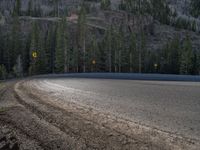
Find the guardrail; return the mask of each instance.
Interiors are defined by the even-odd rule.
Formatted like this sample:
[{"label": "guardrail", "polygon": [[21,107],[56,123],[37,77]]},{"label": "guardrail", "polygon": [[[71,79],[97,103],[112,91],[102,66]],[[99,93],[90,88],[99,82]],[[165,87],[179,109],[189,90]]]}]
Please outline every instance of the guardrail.
[{"label": "guardrail", "polygon": [[200,76],[186,75],[177,75],[159,74],[147,74],[129,73],[69,73],[65,74],[55,74],[43,75],[35,76],[33,77],[40,78],[91,78],[108,79],[117,79],[134,80],[147,80],[164,81],[181,81],[200,82]]}]

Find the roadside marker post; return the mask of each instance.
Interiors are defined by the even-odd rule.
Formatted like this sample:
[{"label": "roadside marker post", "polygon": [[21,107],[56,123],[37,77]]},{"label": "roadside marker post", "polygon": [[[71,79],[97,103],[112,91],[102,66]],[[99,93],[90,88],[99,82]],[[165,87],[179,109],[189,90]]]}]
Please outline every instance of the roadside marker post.
[{"label": "roadside marker post", "polygon": [[32,56],[35,60],[37,57],[37,52],[35,51],[32,52]]}]

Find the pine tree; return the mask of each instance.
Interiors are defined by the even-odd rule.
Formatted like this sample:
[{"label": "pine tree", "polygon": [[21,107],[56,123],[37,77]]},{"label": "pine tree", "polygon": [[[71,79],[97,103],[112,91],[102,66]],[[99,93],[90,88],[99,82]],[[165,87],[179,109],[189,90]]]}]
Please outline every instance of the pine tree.
[{"label": "pine tree", "polygon": [[120,51],[119,53],[120,47],[120,38],[119,31],[116,29],[115,29],[112,34],[112,42],[111,40],[112,45],[112,49],[114,52],[113,51],[114,55],[113,53],[114,56],[113,57],[114,61],[113,59],[114,63],[114,71],[117,72],[118,72],[119,66],[119,58],[120,56],[119,55]]},{"label": "pine tree", "polygon": [[30,16],[34,15],[33,14],[33,4],[32,0],[29,0],[28,5],[27,15]]},{"label": "pine tree", "polygon": [[38,44],[38,51],[37,49],[38,55],[36,65],[37,70],[37,74],[43,74],[47,73],[47,59],[45,49],[45,39],[42,34],[41,32],[40,34]]},{"label": "pine tree", "polygon": [[73,72],[79,72],[79,58],[80,52],[76,45],[75,44],[71,52],[72,58],[71,59],[71,63],[73,70]]},{"label": "pine tree", "polygon": [[160,58],[161,56],[160,61],[160,72],[162,73],[166,73],[164,74],[169,73],[169,68],[170,68],[169,64],[170,54],[169,55],[170,49],[170,42],[167,42],[166,46],[165,44],[164,46],[160,53]]},{"label": "pine tree", "polygon": [[[112,39],[114,38],[116,40],[112,40],[112,45],[112,49],[116,51],[114,53],[115,57],[115,72],[121,72],[123,67],[126,63],[127,59],[126,61],[126,51],[124,39],[124,33],[122,27],[122,26],[118,29],[120,30],[115,31],[115,29],[112,34]],[[113,33],[116,32],[116,34]],[[116,68],[117,66],[117,70]]]},{"label": "pine tree", "polygon": [[[2,35],[0,35],[0,64],[3,64],[4,62],[4,57],[3,59],[4,53],[4,44],[5,40],[4,42]],[[0,30],[0,32],[1,32],[1,31]]]},{"label": "pine tree", "polygon": [[63,33],[63,38],[64,46],[63,44],[64,52],[64,72],[69,72],[70,62],[70,58],[69,45],[68,47],[69,41],[69,37],[67,36],[69,36],[67,28],[67,22],[65,18],[62,19]]},{"label": "pine tree", "polygon": [[4,53],[3,58],[5,67],[6,67],[8,72],[10,72],[12,69],[12,62],[11,64],[12,60],[11,62],[12,58],[12,53],[11,48],[12,50],[12,45],[9,43],[12,43],[11,39],[8,37],[10,37],[9,33],[8,35],[6,35],[4,46]]},{"label": "pine tree", "polygon": [[47,57],[47,72],[50,73],[54,73],[54,69],[55,65],[54,67],[55,53],[55,49],[56,39],[55,41],[56,37],[56,33],[54,25],[51,25],[48,31],[47,37],[46,44],[45,52]]},{"label": "pine tree", "polygon": [[200,0],[191,0],[190,8],[191,6],[190,10],[192,11],[190,11],[193,16],[196,17],[200,16]]},{"label": "pine tree", "polygon": [[200,52],[198,52],[200,51],[196,52],[196,68],[197,68],[196,72],[199,76],[200,74]]},{"label": "pine tree", "polygon": [[36,74],[37,70],[36,61],[37,63],[37,58],[35,58],[31,55],[35,52],[38,53],[39,43],[38,45],[39,41],[39,29],[38,24],[37,22],[33,22],[32,27],[31,39],[30,50],[30,56],[29,54],[30,58],[30,61],[29,74],[34,75],[32,74]]},{"label": "pine tree", "polygon": [[30,57],[30,50],[31,38],[31,34],[30,32],[27,36],[26,40],[23,42],[25,43],[24,46],[22,56],[23,70],[24,68],[23,72],[25,73],[28,73],[29,69]]},{"label": "pine tree", "polygon": [[113,28],[111,25],[107,30],[105,36],[105,40],[104,38],[105,42],[105,46],[107,59],[106,60],[107,64],[106,62],[107,67],[107,71],[112,72],[112,40]]},{"label": "pine tree", "polygon": [[81,51],[83,55],[82,62],[83,60],[83,72],[87,71],[86,70],[85,60],[86,52],[86,11],[84,7],[84,6],[83,4],[79,13],[78,22],[78,42],[79,48]]},{"label": "pine tree", "polygon": [[22,60],[21,55],[18,55],[16,62],[16,64],[13,68],[14,73],[16,77],[22,77],[23,75],[23,71]]},{"label": "pine tree", "polygon": [[129,54],[129,70],[130,72],[134,72],[135,71],[135,67],[133,66],[135,66],[137,61],[136,62],[137,52],[136,37],[135,33],[131,33],[130,39]]},{"label": "pine tree", "polygon": [[195,32],[196,32],[197,28],[197,25],[195,19],[191,24],[191,30]]},{"label": "pine tree", "polygon": [[142,69],[144,68],[144,62],[146,50],[146,40],[144,31],[140,31],[142,32],[139,34],[138,49],[137,47],[138,51],[138,72],[141,73],[142,73]]},{"label": "pine tree", "polygon": [[59,17],[60,16],[59,11],[59,6],[60,0],[54,0],[54,15],[55,17]]},{"label": "pine tree", "polygon": [[65,57],[64,42],[63,26],[61,22],[59,22],[57,27],[56,40],[55,56],[55,69],[57,73],[62,73],[64,72],[65,62]]},{"label": "pine tree", "polygon": [[4,65],[0,65],[0,79],[1,79],[5,80],[7,76],[7,72],[5,66]]},{"label": "pine tree", "polygon": [[99,56],[98,57],[99,61],[98,65],[99,65],[98,71],[103,71],[103,72],[107,71],[108,66],[107,68],[108,63],[106,62],[108,62],[107,59],[108,58],[107,55],[107,50],[106,46],[107,48],[106,44],[107,42],[105,37],[107,36],[105,36],[102,41],[100,41],[98,45],[99,51]]},{"label": "pine tree", "polygon": [[161,55],[160,69],[161,73],[162,73],[179,74],[180,68],[180,42],[179,37],[176,36],[173,40],[168,42],[164,47],[162,50]]},{"label": "pine tree", "polygon": [[180,67],[180,74],[189,74],[191,73],[192,65],[192,60],[194,56],[193,57],[192,45],[189,37],[188,34],[184,42],[183,52],[182,50],[181,54]]},{"label": "pine tree", "polygon": [[91,36],[92,38],[91,37],[91,42],[89,43],[91,43],[88,49],[86,55],[87,53],[86,58],[86,63],[87,67],[90,72],[94,72],[98,71],[98,69],[100,66],[100,55],[97,41],[96,40],[95,36]]},{"label": "pine tree", "polygon": [[12,53],[10,54],[11,56],[11,68],[16,64],[16,60],[19,54],[20,55],[22,53],[21,48],[21,40],[20,33],[21,29],[20,28],[20,23],[19,18],[17,15],[13,17],[13,22],[11,36],[11,47]]},{"label": "pine tree", "polygon": [[20,16],[21,14],[21,0],[16,0],[13,12],[13,16]]}]

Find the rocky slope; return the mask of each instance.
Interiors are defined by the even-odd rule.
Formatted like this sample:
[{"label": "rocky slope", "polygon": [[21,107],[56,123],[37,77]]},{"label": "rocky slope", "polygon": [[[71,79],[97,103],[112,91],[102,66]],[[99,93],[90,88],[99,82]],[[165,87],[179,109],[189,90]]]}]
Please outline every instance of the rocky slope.
[{"label": "rocky slope", "polygon": [[[129,31],[132,30],[137,33],[139,31],[138,28],[142,25],[143,29],[147,30],[148,34],[147,48],[152,50],[156,50],[162,48],[167,42],[167,41],[171,40],[176,36],[180,37],[182,41],[188,33],[192,40],[192,43],[195,50],[200,50],[200,37],[199,33],[200,27],[200,22],[199,18],[195,18],[190,15],[189,10],[189,1],[179,0],[167,0],[170,7],[172,11],[177,11],[177,18],[183,18],[187,20],[193,21],[195,20],[197,26],[196,27],[197,31],[195,32],[183,29],[179,29],[169,25],[160,24],[160,23],[154,20],[149,16],[143,16],[141,24],[138,20],[137,16],[127,17],[129,15],[124,12],[117,10],[120,0],[111,0],[112,7],[112,11],[104,11],[100,10],[100,2],[87,1],[91,8],[89,14],[87,14],[88,26],[92,28],[92,32],[97,32],[99,35],[109,27],[111,23],[118,25],[123,23],[130,28],[127,32],[131,32]],[[22,32],[26,33],[26,32],[30,31],[30,25],[33,20],[38,20],[42,26],[43,29],[47,29],[46,27],[53,22],[59,21],[61,19],[50,16],[54,10],[54,6],[52,1],[46,0],[38,0],[34,1],[35,6],[40,6],[42,13],[43,17],[37,18],[39,17],[27,17],[25,12],[27,11],[29,0],[21,0],[21,5],[22,3],[21,9],[23,14],[20,18],[22,25]],[[3,27],[9,30],[9,19],[11,15],[14,5],[15,0],[0,0],[0,9],[1,17],[0,24],[5,26]],[[73,13],[77,14],[77,10],[79,5],[83,0],[61,0],[59,7],[61,14],[67,9],[71,13],[67,14],[69,15]],[[77,22],[77,18],[71,22],[73,27]]]}]

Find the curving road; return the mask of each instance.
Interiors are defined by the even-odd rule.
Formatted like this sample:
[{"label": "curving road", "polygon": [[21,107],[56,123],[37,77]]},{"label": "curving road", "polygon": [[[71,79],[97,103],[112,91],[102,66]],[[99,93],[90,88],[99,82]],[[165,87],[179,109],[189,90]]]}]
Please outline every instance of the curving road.
[{"label": "curving road", "polygon": [[[96,149],[115,150],[142,150],[146,149],[151,150],[199,150],[200,144],[200,82],[199,83],[200,76],[147,75],[131,74],[69,74],[65,75],[50,75],[40,76],[18,80],[13,80],[1,83],[0,84],[0,149],[36,149],[41,150],[45,149],[54,150],[69,150],[73,149],[80,150],[92,150]],[[170,81],[178,78],[179,82]]]},{"label": "curving road", "polygon": [[52,77],[50,78],[40,78],[30,81],[31,85],[42,91],[46,91],[50,95],[58,97],[64,104],[66,101],[78,103],[82,105],[97,109],[100,111],[113,114],[113,115],[128,119],[138,123],[157,128],[161,130],[180,135],[194,139],[200,139],[200,82],[186,82],[164,81],[149,81],[133,80],[111,79],[101,79],[72,77],[67,77],[57,78]]}]

